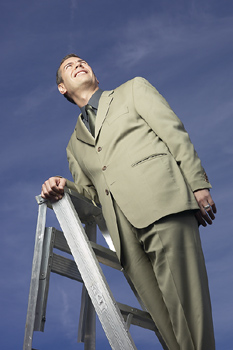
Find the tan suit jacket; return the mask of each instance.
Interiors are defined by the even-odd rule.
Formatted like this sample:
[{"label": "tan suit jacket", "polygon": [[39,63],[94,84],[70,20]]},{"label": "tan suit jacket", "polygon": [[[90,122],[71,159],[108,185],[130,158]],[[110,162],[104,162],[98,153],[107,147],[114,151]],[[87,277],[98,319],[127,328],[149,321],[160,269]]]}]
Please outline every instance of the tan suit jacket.
[{"label": "tan suit jacket", "polygon": [[[195,190],[211,187],[197,154],[182,123],[172,110],[166,101],[152,85],[144,79],[138,77],[129,81],[112,91],[104,91],[100,99],[96,118],[95,139],[89,132],[79,117],[74,131],[67,147],[67,153],[70,170],[74,179],[75,187],[78,192],[95,201],[101,203],[105,219],[117,251],[119,254],[120,246],[112,200],[112,195],[122,211],[132,225],[138,228],[145,227],[165,216],[182,211],[199,209],[193,193]],[[72,183],[68,181],[67,186],[73,187]]]}]

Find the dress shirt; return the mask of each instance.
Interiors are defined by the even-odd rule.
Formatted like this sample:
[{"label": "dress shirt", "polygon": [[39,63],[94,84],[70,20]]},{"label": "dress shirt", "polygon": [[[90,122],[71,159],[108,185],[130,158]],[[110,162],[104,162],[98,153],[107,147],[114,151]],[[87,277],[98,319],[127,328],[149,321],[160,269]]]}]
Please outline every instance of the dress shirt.
[{"label": "dress shirt", "polygon": [[[103,92],[103,90],[102,89],[98,89],[92,96],[88,102],[88,106],[89,105],[91,105],[95,113],[96,114],[97,114],[98,104],[99,104],[99,100]],[[88,116],[86,112],[86,107],[87,105],[84,106],[80,108],[81,110],[82,115],[81,117],[85,125],[90,132],[89,120]]]}]

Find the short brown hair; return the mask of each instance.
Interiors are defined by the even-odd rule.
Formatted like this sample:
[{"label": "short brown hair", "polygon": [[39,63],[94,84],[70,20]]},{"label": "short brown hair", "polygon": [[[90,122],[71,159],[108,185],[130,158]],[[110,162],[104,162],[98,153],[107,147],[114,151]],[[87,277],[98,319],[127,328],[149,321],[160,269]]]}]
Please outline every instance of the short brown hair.
[{"label": "short brown hair", "polygon": [[[64,61],[65,61],[69,58],[74,57],[81,58],[75,54],[72,53],[67,55],[61,60],[58,70],[57,68],[56,77],[56,82],[58,86],[61,83],[63,83],[63,80],[61,75],[60,68]],[[65,96],[64,97],[70,102],[75,104],[75,102],[71,99],[67,93],[63,95]]]}]

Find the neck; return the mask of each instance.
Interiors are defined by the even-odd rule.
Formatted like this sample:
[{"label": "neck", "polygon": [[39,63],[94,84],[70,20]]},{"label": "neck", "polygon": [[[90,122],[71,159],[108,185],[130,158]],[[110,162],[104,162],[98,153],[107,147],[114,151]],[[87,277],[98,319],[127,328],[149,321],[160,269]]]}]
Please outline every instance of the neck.
[{"label": "neck", "polygon": [[76,91],[76,92],[72,98],[74,101],[80,108],[86,105],[92,96],[99,88],[98,86],[93,89],[84,90],[80,91]]}]

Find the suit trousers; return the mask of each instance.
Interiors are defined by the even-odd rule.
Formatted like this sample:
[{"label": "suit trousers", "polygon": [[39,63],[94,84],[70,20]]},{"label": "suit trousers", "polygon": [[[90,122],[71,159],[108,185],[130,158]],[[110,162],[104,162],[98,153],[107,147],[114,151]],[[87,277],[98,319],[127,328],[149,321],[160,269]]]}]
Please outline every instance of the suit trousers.
[{"label": "suit trousers", "polygon": [[143,229],[137,229],[131,225],[124,215],[114,199],[113,200],[121,243],[121,263],[134,285],[145,306],[153,319],[161,335],[169,350],[215,350],[215,344],[210,297],[206,270],[197,221],[192,211],[183,212],[165,217]]}]

